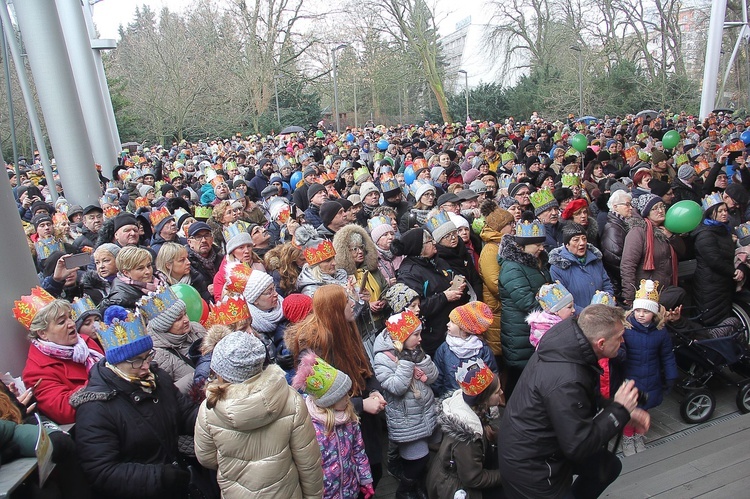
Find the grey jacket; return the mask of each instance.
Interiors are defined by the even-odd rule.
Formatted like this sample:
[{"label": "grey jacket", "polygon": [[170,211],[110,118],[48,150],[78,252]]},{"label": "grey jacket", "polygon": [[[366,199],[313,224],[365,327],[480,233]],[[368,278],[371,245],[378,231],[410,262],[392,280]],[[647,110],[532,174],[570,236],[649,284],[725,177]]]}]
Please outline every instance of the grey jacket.
[{"label": "grey jacket", "polygon": [[411,442],[431,435],[437,425],[437,409],[435,397],[429,385],[438,379],[438,370],[431,358],[427,355],[422,361],[416,364],[426,375],[427,381],[423,382],[414,377],[415,363],[407,360],[393,360],[398,354],[387,331],[383,331],[375,340],[373,348],[374,354],[374,369],[376,377],[383,389],[383,395],[387,402],[386,411],[389,438],[395,442]]}]

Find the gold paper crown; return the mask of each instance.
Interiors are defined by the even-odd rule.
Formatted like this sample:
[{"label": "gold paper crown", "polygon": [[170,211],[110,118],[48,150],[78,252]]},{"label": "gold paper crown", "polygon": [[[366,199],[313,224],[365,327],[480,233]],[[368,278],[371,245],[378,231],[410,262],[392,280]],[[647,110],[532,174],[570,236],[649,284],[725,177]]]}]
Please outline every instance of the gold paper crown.
[{"label": "gold paper crown", "polygon": [[658,303],[659,301],[659,293],[658,291],[659,281],[655,281],[643,279],[640,282],[639,287],[635,294],[635,299],[640,299],[652,301]]},{"label": "gold paper crown", "polygon": [[152,210],[149,215],[150,222],[154,228],[161,222],[172,215],[166,207],[167,206],[163,206],[157,210]]},{"label": "gold paper crown", "polygon": [[223,325],[228,326],[247,319],[251,317],[246,301],[242,294],[231,294],[223,298],[214,305],[210,305],[210,311],[204,327],[208,328],[213,325]]},{"label": "gold paper crown", "polygon": [[393,342],[395,348],[400,351],[403,347],[403,342],[412,334],[421,328],[421,322],[414,312],[408,309],[403,312],[392,316],[386,321],[386,327]]},{"label": "gold paper crown", "polygon": [[303,252],[304,257],[308,265],[315,265],[317,264],[335,257],[336,253],[331,241],[327,240],[320,240],[316,245],[312,246],[306,247]]},{"label": "gold paper crown", "polygon": [[210,182],[211,186],[215,188],[217,186],[222,183],[227,183],[222,175],[216,175],[216,176],[212,178]]},{"label": "gold paper crown", "polygon": [[55,298],[42,288],[38,286],[32,289],[30,295],[25,295],[20,298],[22,299],[14,301],[13,315],[25,328],[29,329],[32,322],[37,313],[43,308],[55,300]]},{"label": "gold paper crown", "polygon": [[59,224],[65,222],[69,222],[69,220],[66,215],[66,214],[61,212],[57,212],[52,216],[53,224]]},{"label": "gold paper crown", "polygon": [[134,202],[136,209],[141,208],[145,208],[150,207],[150,203],[148,199],[144,197],[137,197]]},{"label": "gold paper crown", "polygon": [[120,213],[120,209],[119,206],[110,206],[103,210],[103,214],[106,219],[114,218],[115,217]]},{"label": "gold paper crown", "polygon": [[253,270],[247,263],[237,262],[228,262],[225,267],[226,280],[224,289],[230,293],[242,293]]}]

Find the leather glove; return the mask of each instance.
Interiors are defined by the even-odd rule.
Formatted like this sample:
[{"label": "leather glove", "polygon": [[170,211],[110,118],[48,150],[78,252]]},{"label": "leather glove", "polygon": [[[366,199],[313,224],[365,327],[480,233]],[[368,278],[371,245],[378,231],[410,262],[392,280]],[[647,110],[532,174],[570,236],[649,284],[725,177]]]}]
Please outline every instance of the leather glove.
[{"label": "leather glove", "polygon": [[286,347],[283,342],[277,347],[276,358],[276,362],[283,370],[287,371],[291,371],[294,367],[294,358],[293,356]]}]

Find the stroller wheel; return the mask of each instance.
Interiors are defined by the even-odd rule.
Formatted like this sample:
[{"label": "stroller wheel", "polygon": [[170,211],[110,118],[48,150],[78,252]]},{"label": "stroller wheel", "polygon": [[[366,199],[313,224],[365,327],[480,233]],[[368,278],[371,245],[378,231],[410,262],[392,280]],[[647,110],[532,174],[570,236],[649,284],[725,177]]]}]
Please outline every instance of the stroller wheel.
[{"label": "stroller wheel", "polygon": [[750,413],[750,380],[741,385],[738,391],[736,398],[736,403],[738,408],[741,413]]},{"label": "stroller wheel", "polygon": [[702,388],[687,393],[680,406],[680,412],[681,416],[686,423],[693,424],[703,423],[709,419],[712,415],[716,405],[716,401],[714,396],[708,389]]}]

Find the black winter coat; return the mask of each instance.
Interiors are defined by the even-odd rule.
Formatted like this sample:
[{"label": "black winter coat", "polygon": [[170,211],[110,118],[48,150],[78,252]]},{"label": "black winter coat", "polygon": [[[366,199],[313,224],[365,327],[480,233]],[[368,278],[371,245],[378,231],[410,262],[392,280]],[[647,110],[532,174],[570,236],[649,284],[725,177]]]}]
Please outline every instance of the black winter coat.
[{"label": "black winter coat", "polygon": [[522,374],[506,406],[498,433],[499,465],[507,498],[561,498],[571,486],[573,463],[582,460],[598,451],[623,428],[630,418],[628,411],[618,403],[610,402],[598,413],[597,386],[601,371],[593,349],[574,319],[570,318],[555,325],[546,333]]},{"label": "black winter coat", "polygon": [[694,246],[697,263],[694,280],[700,291],[694,295],[702,323],[707,326],[719,324],[722,320],[731,315],[732,303],[735,290],[735,283],[733,279],[735,270],[734,263],[735,244],[726,228],[722,226],[710,226],[702,224],[693,232],[694,240]]},{"label": "black winter coat", "polygon": [[673,204],[685,200],[690,200],[700,204],[702,200],[701,198],[699,189],[686,184],[677,178],[675,178],[671,185],[674,196]]},{"label": "black winter coat", "polygon": [[453,269],[457,273],[463,275],[466,279],[467,284],[472,287],[478,300],[482,298],[483,282],[474,264],[471,256],[463,241],[459,237],[457,248],[451,248],[437,244],[438,256],[448,264],[449,268]]},{"label": "black winter coat", "polygon": [[628,229],[627,223],[621,216],[617,215],[614,211],[610,211],[607,215],[607,221],[602,235],[600,247],[602,252],[604,268],[609,276],[617,298],[620,302],[622,293],[622,286],[620,272],[620,264],[626,236]]},{"label": "black winter coat", "polygon": [[103,314],[109,306],[118,305],[132,311],[136,309],[136,302],[145,295],[140,288],[126,283],[116,277],[113,281],[108,295],[100,302],[99,308]]},{"label": "black winter coat", "polygon": [[450,312],[458,306],[467,303],[469,299],[468,293],[464,292],[460,300],[449,302],[443,292],[450,287],[454,272],[444,260],[437,256],[431,259],[420,257],[408,256],[403,261],[397,272],[397,281],[406,285],[418,293],[421,299],[420,306],[420,313],[423,320],[422,339],[422,346],[426,353],[432,356],[445,339]]},{"label": "black winter coat", "polygon": [[178,435],[192,435],[198,408],[179,392],[166,372],[152,366],[156,379],[156,389],[150,394],[119,377],[105,366],[105,360],[91,368],[88,386],[71,397],[71,405],[76,408],[76,447],[79,461],[97,496],[110,499],[151,498],[156,499],[177,497],[173,490],[181,488],[172,483],[165,483],[164,468],[178,459]]},{"label": "black winter coat", "polygon": [[195,270],[200,273],[206,283],[212,283],[216,274],[220,267],[223,257],[223,255],[218,246],[213,245],[212,252],[209,256],[208,260],[213,262],[213,267],[209,268],[204,264],[193,249],[188,247],[188,258],[191,264],[191,270]]}]

